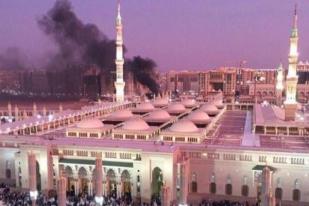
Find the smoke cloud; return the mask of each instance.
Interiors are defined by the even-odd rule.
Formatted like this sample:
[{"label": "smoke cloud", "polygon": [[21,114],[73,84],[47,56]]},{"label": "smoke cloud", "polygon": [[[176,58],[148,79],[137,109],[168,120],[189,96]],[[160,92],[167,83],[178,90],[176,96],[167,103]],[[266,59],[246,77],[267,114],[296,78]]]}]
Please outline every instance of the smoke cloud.
[{"label": "smoke cloud", "polygon": [[[64,69],[68,67],[77,67],[89,65],[94,65],[101,69],[104,75],[104,81],[110,84],[113,84],[112,78],[110,78],[115,69],[115,62],[114,64],[116,50],[115,45],[115,41],[109,39],[93,24],[84,24],[76,15],[72,9],[71,4],[66,0],[58,0],[50,11],[38,21],[39,26],[46,34],[52,38],[59,48],[59,52],[51,58],[50,62],[47,67],[49,69]],[[129,60],[129,70],[137,81],[146,86],[153,92],[158,93],[158,86],[152,76],[154,73],[155,62],[150,59],[144,59],[140,57],[135,57],[133,60]]]},{"label": "smoke cloud", "polygon": [[1,54],[0,55],[0,69],[7,70],[21,70],[25,69],[30,68],[30,63],[26,55],[19,49],[15,47],[11,47],[7,49]]}]

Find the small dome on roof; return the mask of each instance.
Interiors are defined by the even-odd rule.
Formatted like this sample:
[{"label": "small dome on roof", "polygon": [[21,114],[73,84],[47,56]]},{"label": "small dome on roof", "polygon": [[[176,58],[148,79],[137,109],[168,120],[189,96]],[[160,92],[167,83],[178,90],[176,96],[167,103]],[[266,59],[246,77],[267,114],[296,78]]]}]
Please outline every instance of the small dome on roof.
[{"label": "small dome on roof", "polygon": [[223,109],[224,107],[223,101],[220,99],[219,100],[215,100],[214,103],[215,106],[219,109]]},{"label": "small dome on roof", "polygon": [[162,107],[168,105],[168,99],[166,98],[157,98],[159,99],[155,99],[153,103],[154,106],[158,107]]},{"label": "small dome on roof", "polygon": [[210,123],[211,120],[209,116],[204,112],[200,110],[196,110],[198,111],[195,111],[189,114],[187,118],[191,121],[195,123],[202,123],[206,124]]},{"label": "small dome on roof", "polygon": [[124,122],[124,124],[122,128],[122,129],[129,130],[146,130],[150,128],[149,126],[143,119],[139,118],[134,118],[130,119]]},{"label": "small dome on roof", "polygon": [[131,111],[129,110],[121,110],[117,111],[113,113],[108,116],[108,119],[114,119],[112,118],[119,119],[126,119],[132,117],[133,117],[133,115]]},{"label": "small dome on roof", "polygon": [[185,112],[186,109],[185,108],[183,104],[179,103],[175,103],[170,105],[169,105],[167,109],[168,112],[171,113],[181,113]]},{"label": "small dome on roof", "polygon": [[97,119],[86,119],[88,120],[84,120],[78,123],[77,126],[79,128],[89,129],[92,128],[92,129],[96,128],[100,128],[104,127],[104,125],[101,120]]},{"label": "small dome on roof", "polygon": [[206,104],[202,106],[201,109],[201,110],[205,112],[209,115],[217,115],[219,112],[218,108],[214,105],[212,104]]},{"label": "small dome on roof", "polygon": [[153,111],[150,113],[149,114],[147,117],[147,119],[152,120],[159,120],[166,121],[170,119],[171,118],[170,114],[167,111],[160,109]]},{"label": "small dome on roof", "polygon": [[194,99],[186,99],[182,101],[182,104],[186,107],[194,107],[196,104],[196,100]]},{"label": "small dome on roof", "polygon": [[170,131],[175,132],[183,132],[187,133],[194,132],[198,132],[199,130],[193,122],[189,120],[179,120],[179,121],[174,123],[170,128]]},{"label": "small dome on roof", "polygon": [[137,110],[150,111],[154,110],[154,105],[153,107],[152,103],[148,102],[143,102],[145,103],[142,103],[138,105],[137,106],[136,108]]}]

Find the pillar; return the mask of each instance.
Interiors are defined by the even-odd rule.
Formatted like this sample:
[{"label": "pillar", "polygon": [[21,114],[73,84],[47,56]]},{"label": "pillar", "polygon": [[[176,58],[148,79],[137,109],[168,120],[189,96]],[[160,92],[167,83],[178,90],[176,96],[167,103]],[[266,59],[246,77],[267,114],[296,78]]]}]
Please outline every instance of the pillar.
[{"label": "pillar", "polygon": [[61,172],[58,182],[57,199],[58,197],[58,206],[66,206],[66,179],[63,175],[62,172]]},{"label": "pillar", "polygon": [[102,182],[103,178],[102,161],[102,157],[98,155],[96,159],[95,165],[96,163],[95,170],[96,174],[95,175],[95,200],[97,205],[102,205],[103,203],[103,187]]},{"label": "pillar", "polygon": [[33,103],[33,115],[31,116],[36,116],[37,114],[37,108],[36,103]]},{"label": "pillar", "polygon": [[10,102],[8,102],[8,116],[11,117],[12,115],[12,106]]},{"label": "pillar", "polygon": [[54,189],[54,182],[53,184],[54,173],[53,162],[52,151],[53,150],[49,149],[47,151],[47,179],[48,177],[47,182],[47,190],[51,190]]},{"label": "pillar", "polygon": [[19,119],[19,110],[16,104],[15,106],[15,112],[14,110],[15,114],[15,120],[18,121]]},{"label": "pillar", "polygon": [[262,172],[262,205],[265,206],[274,206],[274,198],[272,194],[272,177],[273,173],[269,167],[267,166],[265,166]]},{"label": "pillar", "polygon": [[32,205],[35,205],[35,202],[37,198],[38,193],[37,189],[36,174],[36,158],[34,153],[32,152],[31,151],[28,155],[28,159],[29,177],[29,183],[30,197],[32,201]]}]

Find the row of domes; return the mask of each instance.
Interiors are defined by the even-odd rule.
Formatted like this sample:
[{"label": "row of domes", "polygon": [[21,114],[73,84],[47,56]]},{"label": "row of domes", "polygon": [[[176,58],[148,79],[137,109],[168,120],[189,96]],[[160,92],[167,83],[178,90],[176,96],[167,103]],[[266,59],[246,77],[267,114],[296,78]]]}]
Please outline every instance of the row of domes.
[{"label": "row of domes", "polygon": [[[211,120],[209,115],[213,116],[218,114],[220,109],[224,107],[222,100],[217,100],[212,103],[205,104],[197,110],[192,112],[188,115],[186,119],[180,120],[176,122],[170,127],[170,131],[177,132],[197,132],[198,130],[195,124],[208,124]],[[146,102],[141,104],[137,106],[138,109],[150,112],[146,119],[150,121],[168,121],[171,117],[169,113],[181,113],[185,112],[186,108],[185,108],[196,104],[195,100],[187,99],[180,103],[175,103],[171,104],[167,107],[167,111],[160,109],[156,109],[150,102]],[[134,117],[133,113],[129,110],[120,110],[122,111],[117,111],[108,116],[107,119],[122,119],[126,120],[124,123],[122,128],[128,130],[146,130],[150,128],[146,121],[139,117]],[[98,119],[90,119],[79,122],[76,127],[83,128],[103,128],[104,126],[103,122]],[[154,103],[154,105],[158,105],[155,103],[160,103],[160,105],[168,104],[168,101],[164,99],[158,99]]]}]

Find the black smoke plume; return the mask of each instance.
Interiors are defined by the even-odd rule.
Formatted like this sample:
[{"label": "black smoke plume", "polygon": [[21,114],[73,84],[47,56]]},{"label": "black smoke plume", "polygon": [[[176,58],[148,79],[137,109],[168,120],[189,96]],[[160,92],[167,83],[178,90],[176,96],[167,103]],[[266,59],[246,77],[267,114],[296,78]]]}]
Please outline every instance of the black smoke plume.
[{"label": "black smoke plume", "polygon": [[156,75],[155,71],[156,63],[152,60],[148,58],[145,59],[139,56],[135,56],[132,60],[128,60],[128,63],[127,63],[129,71],[133,74],[133,78],[137,81],[143,85],[148,87],[150,91],[156,94],[156,96],[159,92],[159,86],[156,81]]},{"label": "black smoke plume", "polygon": [[[113,81],[111,77],[114,70],[115,72],[115,55],[116,51],[115,46],[115,41],[109,39],[100,31],[96,25],[83,23],[76,15],[72,9],[70,2],[66,0],[58,0],[52,9],[44,16],[37,21],[40,27],[47,35],[51,37],[58,47],[59,51],[52,57],[46,69],[59,70],[63,70],[68,68],[79,68],[85,66],[93,65],[99,68],[104,76],[104,81],[112,85]],[[130,70],[140,83],[147,86],[151,91],[155,92],[158,90],[158,86],[154,82],[152,77],[151,77],[155,64],[152,60],[137,57],[130,61]]]}]

